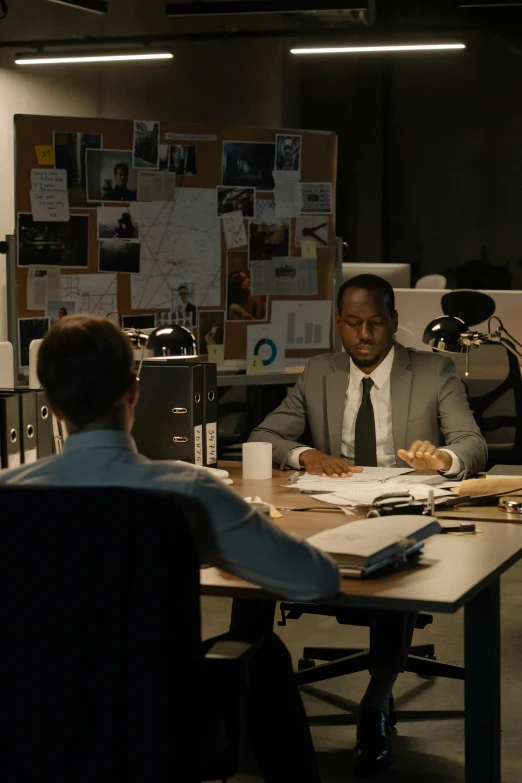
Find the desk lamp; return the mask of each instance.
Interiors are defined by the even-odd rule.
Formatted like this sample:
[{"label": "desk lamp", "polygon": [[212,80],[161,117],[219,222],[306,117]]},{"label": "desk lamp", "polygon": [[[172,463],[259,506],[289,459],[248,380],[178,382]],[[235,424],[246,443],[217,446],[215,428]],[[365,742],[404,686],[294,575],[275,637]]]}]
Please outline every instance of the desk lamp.
[{"label": "desk lamp", "polygon": [[[423,342],[438,351],[453,353],[466,353],[466,367],[465,376],[469,377],[469,352],[471,347],[495,343],[503,345],[506,349],[522,359],[522,344],[507,331],[498,317],[493,315],[495,307],[494,300],[486,294],[476,291],[461,290],[450,292],[442,297],[441,301],[445,314],[431,321],[427,326],[423,335]],[[488,319],[488,333],[483,333],[471,330],[468,324],[475,325]],[[498,322],[495,330],[491,332],[491,325],[494,320]]]},{"label": "desk lamp", "polygon": [[197,346],[195,338],[191,331],[183,326],[174,324],[167,326],[162,326],[153,330],[148,334],[144,331],[129,329],[124,329],[134,348],[141,348],[141,355],[137,374],[139,376],[143,362],[155,360],[175,361],[198,356]]}]

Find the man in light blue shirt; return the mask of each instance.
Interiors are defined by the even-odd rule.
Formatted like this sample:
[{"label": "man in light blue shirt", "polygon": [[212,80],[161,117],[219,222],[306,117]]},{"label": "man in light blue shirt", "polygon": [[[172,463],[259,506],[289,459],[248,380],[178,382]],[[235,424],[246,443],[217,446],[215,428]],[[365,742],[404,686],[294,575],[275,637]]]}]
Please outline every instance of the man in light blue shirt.
[{"label": "man in light blue shirt", "polygon": [[[285,533],[251,507],[223,484],[204,471],[184,463],[150,461],[138,453],[131,433],[139,391],[130,343],[118,327],[109,320],[91,316],[75,315],[58,320],[43,340],[38,356],[38,374],[54,414],[66,424],[69,435],[62,454],[25,466],[0,472],[0,484],[39,484],[63,486],[115,486],[171,492],[190,524],[202,563],[209,563],[257,584],[276,594],[292,600],[309,601],[332,598],[339,592],[339,572],[331,559],[309,545]],[[256,734],[267,733],[253,741],[265,780],[306,783],[319,783],[319,776],[305,714],[293,677],[290,658],[281,642],[273,637],[258,650],[250,676],[254,678],[251,692],[256,693],[255,712],[272,710],[280,715],[274,720],[256,721]],[[277,681],[277,695],[269,684]]]}]

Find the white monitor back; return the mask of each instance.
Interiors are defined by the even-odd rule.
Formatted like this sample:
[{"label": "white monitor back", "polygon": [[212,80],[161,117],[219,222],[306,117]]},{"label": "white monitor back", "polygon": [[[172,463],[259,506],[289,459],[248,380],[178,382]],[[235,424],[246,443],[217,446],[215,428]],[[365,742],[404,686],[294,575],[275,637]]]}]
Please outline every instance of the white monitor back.
[{"label": "white monitor back", "polygon": [[344,262],[342,265],[342,281],[343,283],[350,278],[360,274],[371,274],[376,275],[385,279],[394,287],[405,288],[409,288],[411,284],[411,266],[407,263],[356,262]]},{"label": "white monitor back", "polygon": [[34,389],[40,389],[41,385],[37,373],[37,367],[38,353],[43,339],[32,340],[29,346],[29,388]]},{"label": "white monitor back", "polygon": [[0,342],[0,388],[5,389],[13,389],[15,381],[14,376],[14,366],[13,347],[10,342]]}]

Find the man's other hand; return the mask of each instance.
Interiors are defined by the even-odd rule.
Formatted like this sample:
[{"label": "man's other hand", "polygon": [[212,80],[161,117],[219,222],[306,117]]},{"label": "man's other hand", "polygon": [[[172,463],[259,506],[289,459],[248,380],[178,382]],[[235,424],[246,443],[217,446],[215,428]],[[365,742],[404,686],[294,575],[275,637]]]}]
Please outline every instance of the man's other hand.
[{"label": "man's other hand", "polygon": [[428,441],[415,440],[408,450],[399,449],[397,453],[400,459],[404,460],[413,468],[423,470],[428,469],[446,472],[451,468],[452,462],[452,457],[448,452],[440,450]]},{"label": "man's other hand", "polygon": [[351,477],[353,473],[359,473],[363,472],[363,468],[349,465],[344,459],[330,456],[314,449],[308,449],[299,455],[299,462],[305,468],[308,473],[335,478],[344,478]]}]

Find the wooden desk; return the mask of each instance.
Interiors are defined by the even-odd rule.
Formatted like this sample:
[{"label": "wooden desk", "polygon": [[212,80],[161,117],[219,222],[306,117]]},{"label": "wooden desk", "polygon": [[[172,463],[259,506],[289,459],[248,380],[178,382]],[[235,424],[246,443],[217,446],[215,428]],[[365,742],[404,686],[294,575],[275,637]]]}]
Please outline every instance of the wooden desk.
[{"label": "wooden desk", "polygon": [[[465,612],[465,699],[466,721],[465,739],[466,759],[465,783],[497,783],[501,780],[500,765],[500,576],[522,557],[522,525],[507,522],[503,525],[481,520],[480,509],[471,508],[458,513],[459,518],[479,521],[480,534],[459,537],[448,535],[434,536],[426,542],[423,558],[418,566],[366,580],[343,579],[341,596],[329,603],[333,605],[385,610],[413,610],[452,613],[463,607]],[[314,533],[356,519],[340,513],[321,511],[321,503],[284,486],[291,474],[274,471],[273,479],[265,481],[243,481],[239,462],[220,465],[229,471],[234,481],[234,489],[242,496],[259,496],[277,506],[318,506],[318,512],[286,512],[278,523],[286,530],[305,539]],[[242,580],[226,577],[215,569],[204,569],[201,576],[202,593],[233,597],[232,627],[264,630],[273,626],[276,597]]]}]

